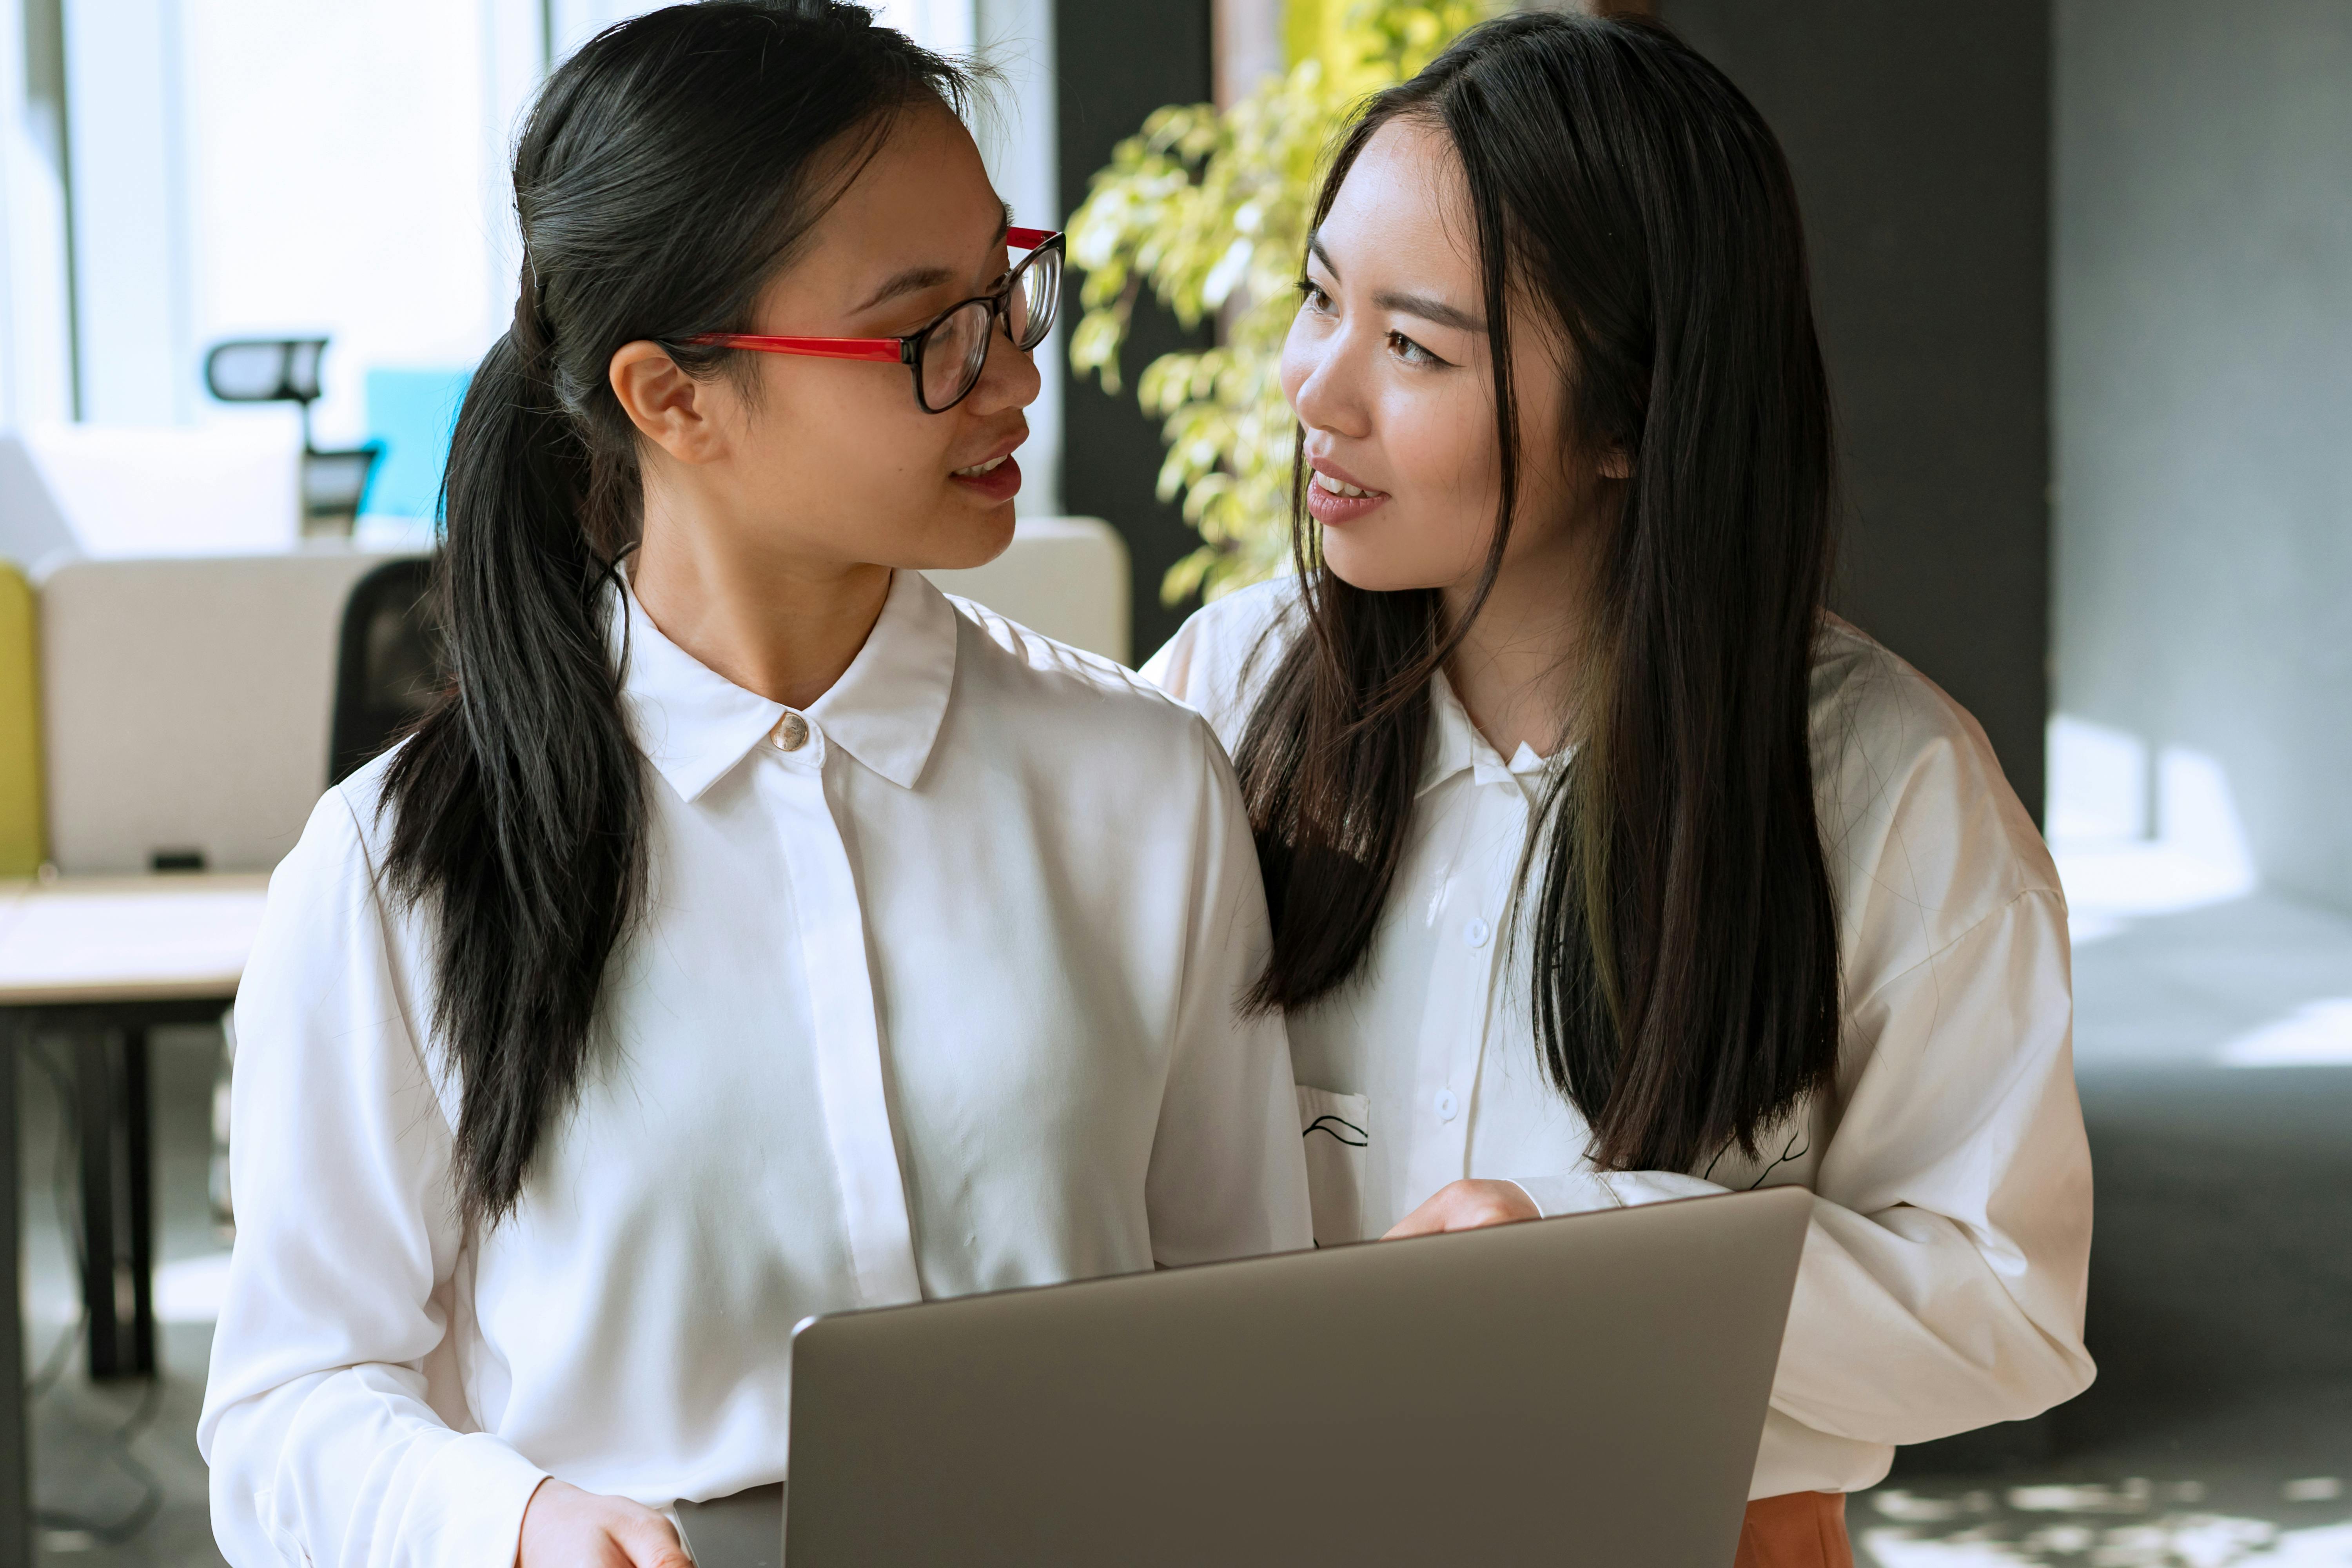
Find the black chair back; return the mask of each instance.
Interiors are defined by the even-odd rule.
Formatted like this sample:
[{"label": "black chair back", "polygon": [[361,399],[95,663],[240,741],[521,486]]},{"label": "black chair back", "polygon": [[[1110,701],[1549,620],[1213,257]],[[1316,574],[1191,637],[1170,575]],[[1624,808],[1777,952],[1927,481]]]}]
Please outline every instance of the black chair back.
[{"label": "black chair back", "polygon": [[345,608],[341,632],[328,783],[331,786],[367,763],[398,740],[428,708],[448,679],[441,639],[430,613],[428,595],[432,562],[425,557],[392,561],[372,570],[356,584]]},{"label": "black chair back", "polygon": [[302,532],[307,536],[349,537],[352,532],[374,468],[384,449],[382,444],[372,442],[354,449],[326,451],[306,450],[301,456],[299,478],[302,509]]}]

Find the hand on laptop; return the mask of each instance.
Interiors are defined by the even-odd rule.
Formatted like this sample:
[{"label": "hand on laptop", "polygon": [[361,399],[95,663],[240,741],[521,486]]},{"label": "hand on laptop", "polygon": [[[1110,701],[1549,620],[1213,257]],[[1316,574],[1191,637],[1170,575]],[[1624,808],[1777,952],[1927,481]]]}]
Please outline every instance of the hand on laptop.
[{"label": "hand on laptop", "polygon": [[1449,1183],[1386,1233],[1383,1239],[1465,1230],[1543,1217],[1524,1189],[1509,1181],[1465,1179]]},{"label": "hand on laptop", "polygon": [[551,1478],[541,1482],[529,1502],[522,1521],[517,1568],[695,1568],[673,1527],[664,1516],[626,1499],[588,1492]]}]

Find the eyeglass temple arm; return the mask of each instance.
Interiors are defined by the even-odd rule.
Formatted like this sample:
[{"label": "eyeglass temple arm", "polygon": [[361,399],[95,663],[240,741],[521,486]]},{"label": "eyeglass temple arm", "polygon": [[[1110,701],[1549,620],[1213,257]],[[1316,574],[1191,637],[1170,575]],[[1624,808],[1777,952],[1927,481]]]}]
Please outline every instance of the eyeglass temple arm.
[{"label": "eyeglass temple arm", "polygon": [[[895,363],[907,363],[911,359],[911,339],[887,338],[852,339],[793,337],[717,333],[698,335],[688,341],[698,345],[793,353],[809,356]],[[1058,231],[1008,226],[1005,237],[1009,244],[1031,251],[1055,237]]]},{"label": "eyeglass temple arm", "polygon": [[750,334],[703,334],[688,341],[699,345],[791,353],[808,356],[894,363],[906,363],[910,353],[906,341],[896,338],[848,339],[767,336]]}]

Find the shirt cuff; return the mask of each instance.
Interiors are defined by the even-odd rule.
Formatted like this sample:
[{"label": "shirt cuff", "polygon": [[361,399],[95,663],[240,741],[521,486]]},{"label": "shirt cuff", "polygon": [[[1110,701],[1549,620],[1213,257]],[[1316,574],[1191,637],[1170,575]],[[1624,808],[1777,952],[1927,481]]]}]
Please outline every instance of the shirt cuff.
[{"label": "shirt cuff", "polygon": [[1673,1171],[1607,1172],[1590,1171],[1509,1179],[1524,1192],[1545,1217],[1726,1193],[1729,1188]]},{"label": "shirt cuff", "polygon": [[433,1457],[416,1502],[431,1497],[439,1506],[431,1510],[431,1540],[418,1542],[407,1560],[443,1568],[512,1568],[518,1559],[520,1524],[530,1500],[548,1475],[503,1441],[483,1432],[457,1436]]}]

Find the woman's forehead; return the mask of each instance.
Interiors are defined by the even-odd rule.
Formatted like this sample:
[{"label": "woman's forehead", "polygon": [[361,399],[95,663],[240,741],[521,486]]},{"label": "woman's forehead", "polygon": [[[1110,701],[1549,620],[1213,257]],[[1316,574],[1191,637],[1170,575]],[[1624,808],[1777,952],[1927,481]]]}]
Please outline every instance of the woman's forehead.
[{"label": "woman's forehead", "polygon": [[1477,254],[1460,162],[1445,132],[1421,120],[1391,120],[1374,132],[1350,168],[1317,234],[1323,248],[1339,269],[1373,268],[1385,279],[1410,278],[1424,289],[1445,284],[1475,300],[1478,287]]},{"label": "woman's forehead", "polygon": [[1002,210],[973,139],[961,121],[942,104],[926,103],[908,107],[891,118],[886,134],[872,147],[827,216],[847,226],[885,228],[951,227],[964,221],[988,222]]},{"label": "woman's forehead", "polygon": [[937,273],[940,286],[970,290],[976,268],[1003,264],[1001,237],[1007,216],[968,132],[944,107],[927,107],[902,114],[814,226],[806,252],[775,281],[778,291],[821,299],[845,311],[874,305],[877,288],[903,274]]}]

